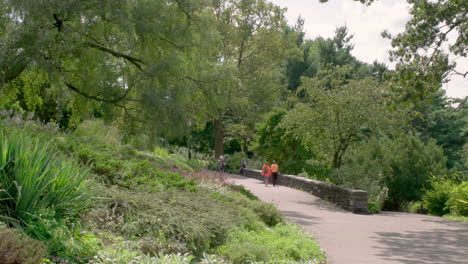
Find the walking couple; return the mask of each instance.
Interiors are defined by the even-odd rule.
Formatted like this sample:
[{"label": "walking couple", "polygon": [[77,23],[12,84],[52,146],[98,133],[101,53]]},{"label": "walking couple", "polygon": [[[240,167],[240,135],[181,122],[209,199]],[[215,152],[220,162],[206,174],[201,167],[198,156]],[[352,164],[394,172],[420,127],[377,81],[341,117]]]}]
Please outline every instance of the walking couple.
[{"label": "walking couple", "polygon": [[273,163],[270,168],[268,161],[266,162],[262,168],[262,174],[264,177],[265,182],[265,186],[268,187],[268,182],[270,177],[274,178],[272,180],[273,186],[277,186],[278,180],[278,176],[279,168],[275,161],[273,161]]}]

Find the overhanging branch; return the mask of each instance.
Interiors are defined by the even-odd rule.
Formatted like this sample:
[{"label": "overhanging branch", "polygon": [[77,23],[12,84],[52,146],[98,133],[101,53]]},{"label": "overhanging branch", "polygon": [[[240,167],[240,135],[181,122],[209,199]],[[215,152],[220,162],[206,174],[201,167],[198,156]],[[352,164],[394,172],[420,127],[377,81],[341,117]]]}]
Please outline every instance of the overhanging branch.
[{"label": "overhanging branch", "polygon": [[100,45],[94,43],[88,42],[87,41],[86,45],[92,48],[108,53],[114,56],[114,57],[123,58],[130,62],[140,70],[143,71],[143,66],[141,65],[146,65],[146,63],[140,59],[121,53],[110,49]]},{"label": "overhanging branch", "polygon": [[115,104],[125,99],[129,92],[133,86],[131,86],[127,89],[125,91],[122,95],[116,98],[112,99],[108,99],[93,95],[88,94],[82,91],[75,86],[68,82],[65,82],[66,86],[73,91],[82,96],[88,99],[94,100],[96,101],[108,103]]}]

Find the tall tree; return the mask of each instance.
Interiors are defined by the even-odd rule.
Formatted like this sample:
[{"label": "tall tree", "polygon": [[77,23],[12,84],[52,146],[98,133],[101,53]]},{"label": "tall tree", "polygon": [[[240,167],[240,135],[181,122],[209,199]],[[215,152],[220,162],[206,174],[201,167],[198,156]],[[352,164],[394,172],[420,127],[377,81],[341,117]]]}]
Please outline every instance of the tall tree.
[{"label": "tall tree", "polygon": [[337,168],[341,166],[344,155],[351,149],[353,144],[361,138],[384,131],[388,134],[392,131],[398,131],[404,120],[404,114],[389,109],[386,104],[384,86],[377,80],[370,78],[355,80],[348,78],[353,70],[349,65],[340,67],[334,67],[322,72],[315,78],[305,78],[302,88],[305,94],[283,120],[281,126],[291,131],[297,139],[301,140],[308,149],[318,154],[319,158],[329,163],[332,167]]},{"label": "tall tree", "polygon": [[84,2],[80,0],[62,1],[18,1],[2,0],[1,25],[6,29],[6,36],[0,40],[0,48],[4,51],[0,56],[0,93],[11,88],[10,83],[26,71],[44,71],[55,89],[63,91],[71,98],[69,103],[76,109],[74,113],[89,112],[91,101],[99,102],[117,110],[129,118],[147,121],[140,123],[151,128],[172,128],[168,124],[185,124],[187,109],[179,106],[192,106],[187,88],[192,88],[191,81],[186,78],[194,67],[192,65],[199,53],[193,52],[205,45],[214,33],[212,16],[207,13],[207,2],[167,1],[92,0]]},{"label": "tall tree", "polygon": [[[235,132],[241,137],[247,138],[249,133],[245,133],[246,129],[253,126],[255,122],[259,120],[261,114],[267,112],[275,104],[279,97],[280,85],[280,66],[293,48],[293,37],[289,34],[285,34],[286,22],[284,15],[285,10],[265,0],[214,0],[213,4],[215,9],[217,27],[222,40],[215,59],[216,63],[232,62],[236,68],[237,83],[235,89],[231,87],[221,87],[227,90],[235,90],[224,105],[219,106],[213,117],[215,126],[215,157],[223,154],[223,142],[227,131]],[[220,100],[219,96],[214,100]]]}]

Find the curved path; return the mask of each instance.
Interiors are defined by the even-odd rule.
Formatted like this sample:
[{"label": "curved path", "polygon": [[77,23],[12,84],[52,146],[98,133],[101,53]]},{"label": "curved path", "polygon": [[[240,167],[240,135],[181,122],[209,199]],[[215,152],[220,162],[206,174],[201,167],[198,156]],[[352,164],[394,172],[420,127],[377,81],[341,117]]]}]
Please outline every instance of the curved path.
[{"label": "curved path", "polygon": [[314,235],[326,252],[330,264],[468,264],[468,224],[431,216],[405,213],[387,212],[374,215],[358,215],[343,210],[308,193],[283,186],[274,187],[270,184],[267,188],[259,180],[233,175],[228,175],[236,184],[242,185],[263,200],[275,204],[280,211],[290,220],[299,224],[308,232]]}]

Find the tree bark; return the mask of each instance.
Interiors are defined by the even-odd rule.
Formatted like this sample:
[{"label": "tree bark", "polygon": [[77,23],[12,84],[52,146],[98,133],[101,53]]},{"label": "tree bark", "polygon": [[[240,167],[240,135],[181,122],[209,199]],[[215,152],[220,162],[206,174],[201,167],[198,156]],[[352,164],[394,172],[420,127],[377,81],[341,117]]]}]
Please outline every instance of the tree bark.
[{"label": "tree bark", "polygon": [[224,150],[223,146],[224,140],[224,134],[222,125],[222,121],[220,118],[214,120],[215,132],[215,158],[219,158],[220,156],[224,154]]}]

